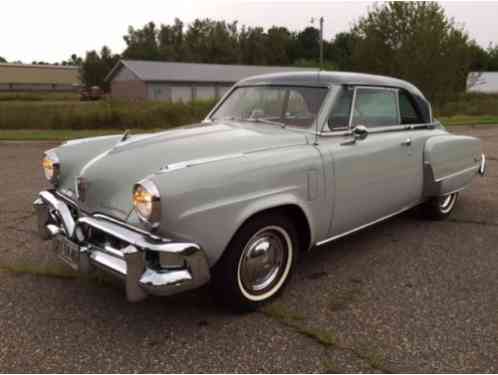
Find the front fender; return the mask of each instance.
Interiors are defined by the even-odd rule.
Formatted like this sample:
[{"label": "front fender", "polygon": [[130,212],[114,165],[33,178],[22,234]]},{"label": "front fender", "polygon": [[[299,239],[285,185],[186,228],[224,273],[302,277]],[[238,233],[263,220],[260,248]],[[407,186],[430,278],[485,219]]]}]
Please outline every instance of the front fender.
[{"label": "front fender", "polygon": [[240,157],[159,174],[153,177],[160,190],[164,213],[160,227],[164,235],[187,240],[195,240],[206,251],[210,265],[215,264],[240,226],[249,218],[258,212],[285,205],[295,205],[301,209],[309,223],[312,240],[316,237],[316,231],[320,220],[316,220],[316,212],[319,208],[318,197],[323,196],[323,184],[319,183],[312,184],[314,191],[310,195],[308,172],[319,170],[321,162],[318,152],[312,145],[290,147],[279,151],[264,151],[245,155]]}]

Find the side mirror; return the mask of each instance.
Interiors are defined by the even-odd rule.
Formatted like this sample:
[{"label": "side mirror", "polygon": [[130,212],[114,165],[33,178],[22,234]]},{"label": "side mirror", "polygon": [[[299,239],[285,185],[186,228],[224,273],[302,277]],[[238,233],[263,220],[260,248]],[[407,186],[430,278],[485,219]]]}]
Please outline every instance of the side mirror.
[{"label": "side mirror", "polygon": [[368,131],[367,127],[363,125],[356,125],[352,130],[352,135],[355,141],[362,140],[363,140],[367,137],[369,132]]}]

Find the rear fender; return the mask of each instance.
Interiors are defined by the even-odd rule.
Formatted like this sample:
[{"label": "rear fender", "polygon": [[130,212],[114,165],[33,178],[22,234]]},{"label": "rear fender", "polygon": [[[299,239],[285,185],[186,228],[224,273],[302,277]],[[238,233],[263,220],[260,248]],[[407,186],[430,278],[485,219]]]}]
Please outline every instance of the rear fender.
[{"label": "rear fender", "polygon": [[448,134],[439,136],[432,137],[426,142],[424,150],[424,197],[440,196],[461,190],[467,187],[471,182],[474,176],[478,173],[481,161],[481,147],[480,140],[476,138],[467,136],[460,136]]}]

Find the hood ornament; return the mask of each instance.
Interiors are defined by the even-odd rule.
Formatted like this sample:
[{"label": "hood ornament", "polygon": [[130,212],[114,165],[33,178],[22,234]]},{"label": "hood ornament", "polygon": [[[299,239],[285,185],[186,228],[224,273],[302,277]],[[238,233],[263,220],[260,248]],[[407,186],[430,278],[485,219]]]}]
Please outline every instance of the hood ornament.
[{"label": "hood ornament", "polygon": [[126,130],[125,131],[122,137],[123,138],[121,138],[119,143],[126,141],[129,137],[130,130],[128,129]]}]

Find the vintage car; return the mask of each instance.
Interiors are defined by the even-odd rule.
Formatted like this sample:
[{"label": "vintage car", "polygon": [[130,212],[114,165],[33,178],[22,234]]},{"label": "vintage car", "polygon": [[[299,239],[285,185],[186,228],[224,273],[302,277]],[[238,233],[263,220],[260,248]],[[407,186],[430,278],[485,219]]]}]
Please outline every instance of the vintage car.
[{"label": "vintage car", "polygon": [[138,301],[150,294],[164,296],[196,288],[209,283],[217,300],[237,310],[252,310],[279,294],[296,266],[296,259],[310,250],[419,205],[428,218],[444,219],[453,211],[459,191],[468,187],[476,174],[485,174],[485,158],[478,138],[451,134],[433,118],[430,104],[416,87],[402,80],[380,76],[322,71],[274,74],[247,78],[234,85],[215,106],[202,123],[152,134],[107,136],[67,142],[44,153],[43,169],[53,188],[41,192],[35,202],[41,238],[53,240],[56,253],[76,270],[87,273],[96,267],[123,278],[129,301]]}]

